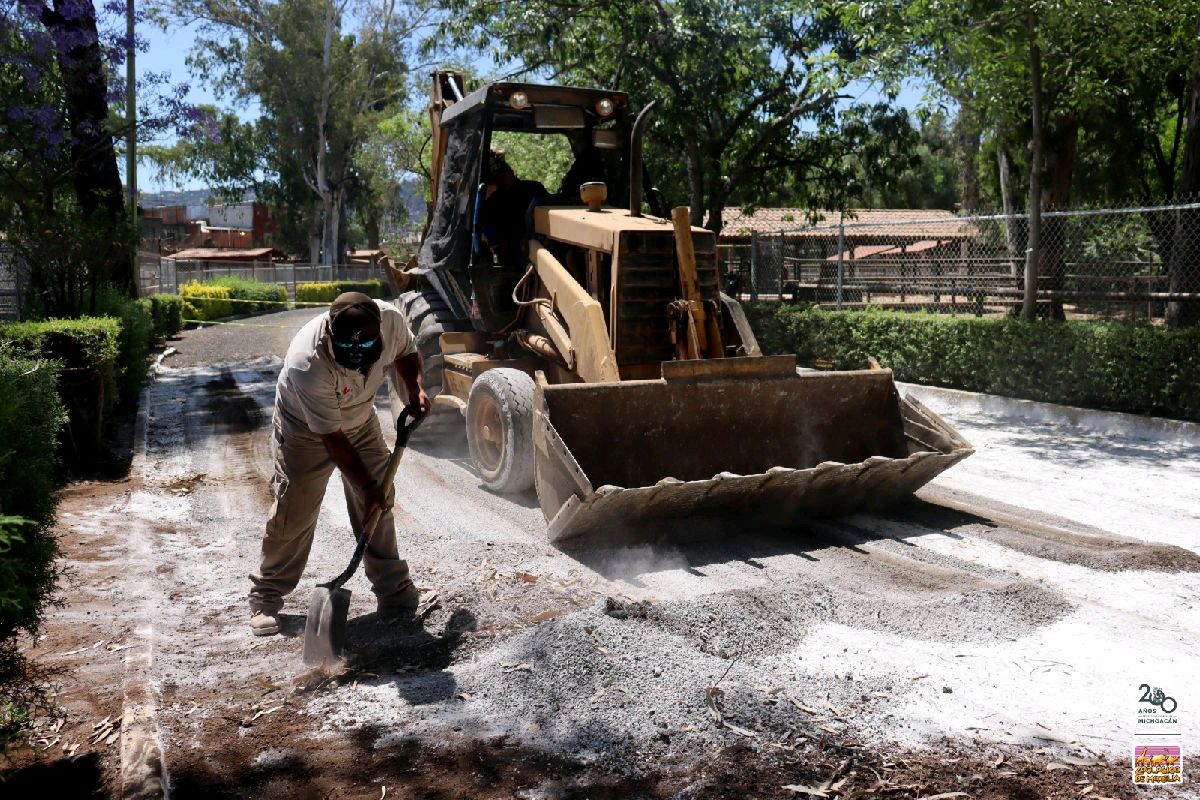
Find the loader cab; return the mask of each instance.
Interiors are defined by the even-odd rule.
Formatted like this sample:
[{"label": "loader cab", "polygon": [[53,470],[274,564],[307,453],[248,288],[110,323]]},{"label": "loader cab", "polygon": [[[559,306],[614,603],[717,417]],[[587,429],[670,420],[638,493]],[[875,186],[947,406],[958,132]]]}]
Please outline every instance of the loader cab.
[{"label": "loader cab", "polygon": [[[628,204],[630,130],[632,125],[628,96],[622,92],[497,82],[480,88],[447,107],[440,119],[445,155],[438,181],[434,213],[428,238],[433,246],[422,257],[445,261],[432,280],[444,282],[442,294],[451,298],[461,319],[469,318],[476,331],[502,330],[514,317],[513,288],[527,269],[523,259],[503,257],[494,239],[501,235],[527,241],[533,226],[530,208],[507,208],[501,232],[485,218],[489,195],[496,191],[494,152],[498,151],[519,180],[540,182],[546,191],[535,202],[542,206],[583,206],[578,187],[586,181],[603,181],[607,187],[607,205],[619,207]],[[581,271],[587,268],[581,263],[572,265]],[[524,246],[507,249],[524,253]]]}]

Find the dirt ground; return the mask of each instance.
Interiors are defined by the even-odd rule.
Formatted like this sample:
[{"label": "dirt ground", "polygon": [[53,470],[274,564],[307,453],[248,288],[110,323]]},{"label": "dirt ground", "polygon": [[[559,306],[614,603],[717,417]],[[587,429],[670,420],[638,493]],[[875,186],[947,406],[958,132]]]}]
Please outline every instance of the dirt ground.
[{"label": "dirt ground", "polygon": [[[299,656],[309,589],[342,569],[352,546],[340,487],[330,484],[306,575],[283,611],[284,635],[258,640],[248,633],[245,595],[270,497],[269,419],[281,346],[311,311],[256,318],[279,328],[221,327],[187,333],[147,390],[144,440],[128,480],[74,484],[65,491],[58,527],[69,575],[60,608],[30,652],[56,669],[61,716],[40,720],[31,749],[17,755],[3,794],[23,798],[55,786],[76,797],[119,797],[122,738],[110,725],[146,685],[171,797],[423,798],[1186,797],[1189,789],[1134,788],[1129,769],[1140,683],[1163,686],[1187,709],[1200,667],[1200,437],[1147,440],[939,409],[980,451],[936,481],[911,505],[883,516],[855,515],[775,531],[700,524],[630,546],[554,548],[534,496],[499,497],[482,490],[461,445],[409,449],[396,480],[399,536],[425,600],[420,617],[408,623],[378,619],[365,577],[351,579],[350,661],[338,675],[303,670]],[[152,652],[152,666],[140,670],[131,654]]]}]

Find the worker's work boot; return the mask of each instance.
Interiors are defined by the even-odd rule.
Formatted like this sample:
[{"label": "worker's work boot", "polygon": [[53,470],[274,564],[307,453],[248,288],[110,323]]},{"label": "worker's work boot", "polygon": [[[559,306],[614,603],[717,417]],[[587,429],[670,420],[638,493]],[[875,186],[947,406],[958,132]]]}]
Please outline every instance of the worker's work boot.
[{"label": "worker's work boot", "polygon": [[255,636],[266,636],[278,634],[280,629],[278,616],[278,612],[268,612],[259,610],[255,612],[251,618],[250,623],[250,628]]},{"label": "worker's work boot", "polygon": [[377,611],[380,616],[393,617],[405,617],[412,616],[420,603],[420,592],[410,580],[399,592],[378,600]]}]

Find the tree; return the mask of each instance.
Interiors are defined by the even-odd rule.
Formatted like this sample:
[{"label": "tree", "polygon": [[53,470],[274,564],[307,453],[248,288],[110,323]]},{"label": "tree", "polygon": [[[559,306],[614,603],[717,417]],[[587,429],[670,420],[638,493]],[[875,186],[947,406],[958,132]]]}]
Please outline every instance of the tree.
[{"label": "tree", "polygon": [[[1187,186],[1200,190],[1200,156],[1189,161],[1188,146],[1200,153],[1200,103],[1191,104],[1199,89],[1200,5],[1193,0],[1106,2],[1102,0],[1025,0],[1019,3],[979,0],[950,5],[933,0],[908,0],[894,4],[858,3],[846,8],[843,19],[857,30],[881,70],[893,78],[915,72],[930,77],[948,98],[970,97],[970,108],[993,125],[990,132],[1000,174],[1027,148],[1031,259],[1027,276],[1033,283],[1044,274],[1043,288],[1062,288],[1063,272],[1061,219],[1047,219],[1040,233],[1042,209],[1067,206],[1082,188],[1087,199],[1125,199],[1132,193],[1149,199],[1180,197]],[[1172,285],[1200,287],[1200,273],[1190,252],[1174,245],[1164,259],[1170,263]],[[1200,317],[1200,306],[1179,303],[1175,311]],[[1061,302],[1052,302],[1051,314],[1062,317]],[[1157,229],[1170,221],[1155,220]],[[1196,138],[1189,137],[1195,119]],[[1001,184],[1014,183],[1002,174]]]},{"label": "tree", "polygon": [[162,179],[182,182],[194,178],[202,179],[215,198],[231,202],[239,202],[249,195],[263,201],[267,193],[267,173],[274,157],[269,127],[266,121],[243,122],[236,113],[219,111],[215,106],[200,106],[202,116],[170,146],[148,146],[141,148],[141,156],[153,163]]},{"label": "tree", "polygon": [[430,135],[428,115],[424,109],[404,107],[391,116],[380,120],[365,142],[355,161],[359,189],[354,200],[354,208],[371,248],[385,244],[411,241],[421,233],[417,226],[428,212],[429,186],[429,153]]},{"label": "tree", "polygon": [[843,159],[849,149],[838,135],[843,90],[857,75],[854,44],[824,3],[803,1],[739,0],[732,2],[637,0],[529,0],[518,11],[504,3],[450,0],[447,27],[457,42],[490,50],[498,61],[518,62],[525,73],[545,74],[554,82],[576,82],[627,90],[639,106],[657,100],[656,121],[649,135],[648,161],[659,180],[682,187],[690,203],[692,222],[720,231],[724,209],[732,203],[752,205],[773,196],[777,187],[785,181],[816,204],[837,205],[843,200]]},{"label": "tree", "polygon": [[[163,74],[145,73],[137,82],[139,106],[137,126],[124,117],[126,84],[116,71],[124,62],[127,45],[124,1],[111,0],[101,8],[108,15],[98,17],[91,0],[8,0],[0,17],[0,94],[5,100],[0,127],[0,227],[28,275],[34,312],[65,317],[94,312],[97,287],[108,284],[129,295],[137,292],[137,279],[131,263],[137,232],[117,168],[117,140],[152,137],[171,127],[191,124],[197,115]],[[132,44],[144,50],[146,43],[139,39]]]},{"label": "tree", "polygon": [[[55,0],[51,6],[30,0],[14,7],[0,19],[0,82],[6,102],[5,123],[0,129],[0,225],[8,234],[9,242],[29,269],[31,289],[46,314],[74,315],[91,308],[98,284],[109,283],[132,295],[137,289],[131,268],[129,222],[109,119],[108,70],[91,0]],[[55,259],[49,251],[60,251],[71,236],[57,229],[68,228],[83,236],[78,250]],[[72,261],[65,272],[55,272],[53,266]]]},{"label": "tree", "polygon": [[959,119],[950,120],[945,113],[931,113],[919,122],[919,129],[905,117],[899,117],[896,125],[876,132],[850,159],[855,185],[862,187],[861,202],[865,208],[920,208],[954,210],[962,195],[962,177],[959,162],[973,157],[960,151],[961,139]]},{"label": "tree", "polygon": [[[172,9],[179,17],[201,19],[205,33],[198,41],[191,62],[217,79],[217,88],[242,100],[256,99],[261,107],[274,154],[269,169],[275,179],[272,189],[277,198],[293,199],[299,185],[308,188],[307,209],[294,209],[308,221],[308,247],[313,263],[334,263],[341,260],[343,240],[341,228],[348,198],[355,185],[355,158],[380,118],[386,116],[402,97],[404,69],[399,45],[421,18],[419,11],[390,0],[359,8],[349,6],[349,0],[234,0],[220,4],[197,0],[177,0]],[[352,11],[362,23],[355,34],[342,29]]]}]

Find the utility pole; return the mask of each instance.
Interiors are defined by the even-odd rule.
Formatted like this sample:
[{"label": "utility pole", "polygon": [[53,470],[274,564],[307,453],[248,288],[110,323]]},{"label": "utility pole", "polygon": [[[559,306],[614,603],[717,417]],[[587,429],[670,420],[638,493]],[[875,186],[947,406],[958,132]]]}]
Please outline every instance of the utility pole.
[{"label": "utility pole", "polygon": [[138,203],[136,147],[137,138],[136,81],[135,56],[136,52],[135,41],[134,0],[126,0],[126,31],[127,37],[126,60],[126,98],[127,150],[126,179],[132,229],[131,265],[134,289],[139,295],[141,288],[139,256],[140,238],[139,220],[137,211]]}]

